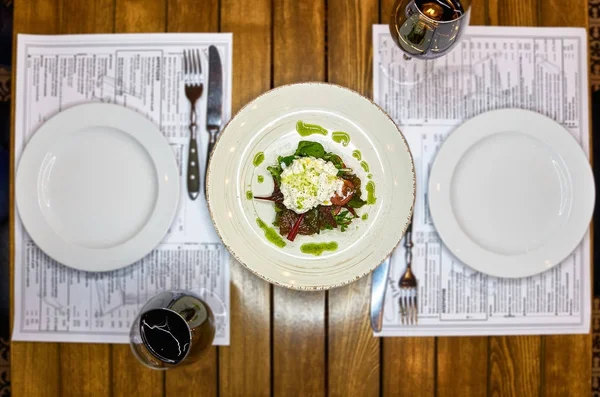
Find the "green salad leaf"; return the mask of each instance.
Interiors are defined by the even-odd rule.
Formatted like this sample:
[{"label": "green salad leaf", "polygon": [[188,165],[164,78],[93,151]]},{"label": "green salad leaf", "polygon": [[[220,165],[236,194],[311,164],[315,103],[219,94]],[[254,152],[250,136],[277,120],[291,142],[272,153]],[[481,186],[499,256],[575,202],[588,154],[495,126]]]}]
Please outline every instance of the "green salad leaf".
[{"label": "green salad leaf", "polygon": [[325,151],[323,147],[320,143],[311,141],[300,141],[297,149],[295,153],[296,156],[321,158],[325,155]]}]

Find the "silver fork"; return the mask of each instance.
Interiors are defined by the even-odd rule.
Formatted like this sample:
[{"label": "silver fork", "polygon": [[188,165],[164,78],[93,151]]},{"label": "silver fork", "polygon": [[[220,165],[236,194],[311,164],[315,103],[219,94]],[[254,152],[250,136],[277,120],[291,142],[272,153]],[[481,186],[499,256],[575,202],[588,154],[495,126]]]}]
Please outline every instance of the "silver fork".
[{"label": "silver fork", "polygon": [[187,187],[189,196],[193,201],[198,197],[200,190],[200,177],[198,161],[198,150],[197,137],[198,119],[196,111],[196,104],[198,100],[202,95],[203,89],[203,84],[200,51],[196,49],[184,51],[183,55],[185,94],[191,105],[190,120],[190,138],[188,155],[187,178]]},{"label": "silver fork", "polygon": [[413,245],[412,238],[412,218],[406,231],[404,245],[405,249],[406,269],[404,273],[401,277],[398,284],[400,288],[399,304],[402,324],[417,324],[418,320],[417,281],[411,269],[412,263],[412,249]]}]

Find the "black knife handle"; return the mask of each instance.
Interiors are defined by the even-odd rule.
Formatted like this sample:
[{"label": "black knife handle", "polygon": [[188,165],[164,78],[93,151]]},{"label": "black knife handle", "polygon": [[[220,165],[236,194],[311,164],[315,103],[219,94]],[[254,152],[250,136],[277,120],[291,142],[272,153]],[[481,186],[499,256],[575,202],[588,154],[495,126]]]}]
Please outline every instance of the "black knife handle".
[{"label": "black knife handle", "polygon": [[206,188],[207,190],[206,181],[207,180],[206,176],[208,172],[208,168],[210,160],[210,157],[217,140],[217,137],[218,129],[212,129],[207,132],[209,132],[209,136],[207,154],[206,158],[205,177],[205,187],[204,185],[205,193],[205,197],[207,197],[206,194]]},{"label": "black knife handle", "polygon": [[187,184],[188,194],[190,199],[194,200],[198,197],[200,189],[200,179],[198,159],[198,148],[197,141],[194,134],[192,134],[190,139],[189,146],[188,158],[187,177]]}]

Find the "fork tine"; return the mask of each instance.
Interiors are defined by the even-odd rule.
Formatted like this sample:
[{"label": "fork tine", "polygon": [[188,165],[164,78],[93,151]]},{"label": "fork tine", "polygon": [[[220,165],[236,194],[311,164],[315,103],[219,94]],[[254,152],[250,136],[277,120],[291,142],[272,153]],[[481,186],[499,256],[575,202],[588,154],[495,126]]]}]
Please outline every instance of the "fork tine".
[{"label": "fork tine", "polygon": [[413,298],[414,312],[414,324],[417,324],[418,322],[418,302],[416,292],[415,290],[415,294]]},{"label": "fork tine", "polygon": [[198,65],[198,74],[201,75],[202,73],[201,62],[201,58],[199,49],[196,49],[196,57]]},{"label": "fork tine", "polygon": [[185,50],[183,50],[183,72],[184,76],[187,76],[189,74],[188,67],[188,59],[187,51]]}]

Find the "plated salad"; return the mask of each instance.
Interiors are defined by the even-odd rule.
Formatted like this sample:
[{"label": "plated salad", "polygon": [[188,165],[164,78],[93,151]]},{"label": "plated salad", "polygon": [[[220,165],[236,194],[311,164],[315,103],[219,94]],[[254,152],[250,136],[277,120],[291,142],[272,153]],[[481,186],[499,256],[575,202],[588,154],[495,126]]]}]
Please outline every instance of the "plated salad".
[{"label": "plated salad", "polygon": [[293,242],[297,235],[313,235],[325,230],[339,229],[343,233],[358,216],[356,210],[368,203],[361,198],[361,180],[344,162],[339,155],[326,151],[320,143],[311,141],[300,141],[295,152],[286,156],[279,156],[276,164],[267,167],[274,180],[274,192],[268,197],[253,197],[259,200],[266,200],[274,202],[276,215],[273,225],[279,228],[279,233]]}]

